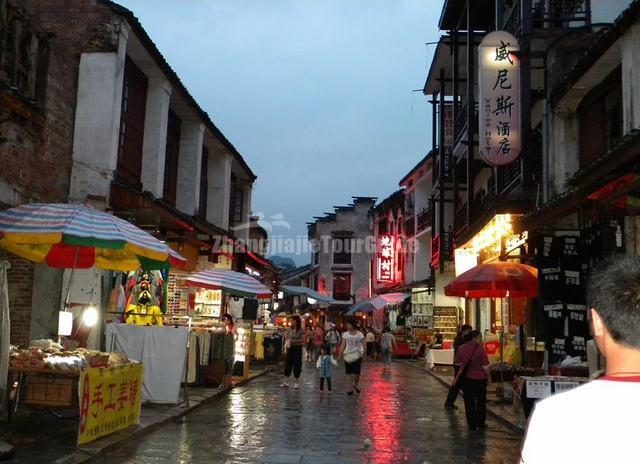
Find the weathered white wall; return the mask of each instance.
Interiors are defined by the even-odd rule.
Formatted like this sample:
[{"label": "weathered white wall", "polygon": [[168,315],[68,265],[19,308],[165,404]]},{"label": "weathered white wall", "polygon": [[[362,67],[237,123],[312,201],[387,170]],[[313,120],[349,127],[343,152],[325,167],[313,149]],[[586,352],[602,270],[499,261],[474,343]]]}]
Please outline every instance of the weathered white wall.
[{"label": "weathered white wall", "polygon": [[196,213],[199,203],[201,171],[204,125],[198,121],[183,120],[181,128],[180,152],[178,164],[177,194],[176,203],[176,207],[181,211],[192,216]]},{"label": "weathered white wall", "polygon": [[231,170],[232,162],[231,157],[227,153],[214,151],[209,149],[208,176],[208,191],[207,214],[207,220],[212,223],[226,230],[229,226],[229,212],[230,192]]},{"label": "weathered white wall", "polygon": [[172,88],[168,81],[163,77],[153,77],[148,79],[148,86],[146,104],[142,163],[143,167],[141,177],[143,189],[152,193],[159,198],[163,198],[164,178],[164,169],[166,149],[168,117]]},{"label": "weathered white wall", "polygon": [[70,201],[84,201],[89,195],[106,198],[108,202],[111,180],[117,165],[117,158],[126,43],[129,29],[122,27],[120,36],[118,53],[83,53],[80,58],[78,87],[73,148],[73,164],[70,185]]},{"label": "weathered white wall", "polygon": [[550,195],[553,196],[564,191],[567,178],[574,174],[579,167],[579,127],[577,119],[574,115],[566,115],[555,113],[550,113],[550,147],[549,159]]},{"label": "weathered white wall", "polygon": [[251,212],[252,190],[252,185],[249,181],[243,184],[243,218],[244,224],[242,229],[238,231],[237,236],[248,241],[250,233],[249,225],[251,222]]},{"label": "weathered white wall", "polygon": [[622,70],[623,112],[624,130],[626,134],[631,130],[640,127],[640,24],[637,23],[627,30],[622,38],[621,52],[622,58]]},{"label": "weathered white wall", "polygon": [[60,301],[62,292],[64,271],[60,269],[49,268],[44,264],[38,264],[34,266],[34,281],[32,299],[32,305],[30,325],[30,340],[54,338],[57,337],[58,311],[62,308],[54,303]]}]

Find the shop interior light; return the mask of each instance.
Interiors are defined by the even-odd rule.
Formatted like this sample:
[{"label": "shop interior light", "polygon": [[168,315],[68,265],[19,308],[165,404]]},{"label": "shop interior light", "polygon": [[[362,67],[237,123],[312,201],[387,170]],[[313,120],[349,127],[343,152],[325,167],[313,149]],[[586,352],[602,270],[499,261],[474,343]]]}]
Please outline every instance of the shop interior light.
[{"label": "shop interior light", "polygon": [[319,301],[316,299],[311,297],[307,297],[307,302],[312,305],[316,304]]},{"label": "shop interior light", "polygon": [[82,317],[82,322],[88,327],[93,327],[97,324],[99,316],[97,308],[93,305],[89,305],[85,310]]},{"label": "shop interior light", "polygon": [[70,336],[72,332],[73,322],[73,313],[66,311],[60,311],[58,321],[58,336]]}]

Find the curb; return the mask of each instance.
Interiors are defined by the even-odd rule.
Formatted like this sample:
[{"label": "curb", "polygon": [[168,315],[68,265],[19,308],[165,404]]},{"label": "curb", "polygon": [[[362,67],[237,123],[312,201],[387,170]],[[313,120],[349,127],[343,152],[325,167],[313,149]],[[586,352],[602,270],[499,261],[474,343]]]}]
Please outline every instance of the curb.
[{"label": "curb", "polygon": [[[512,431],[520,434],[524,434],[524,428],[513,422],[505,418],[497,412],[492,409],[490,402],[487,405],[487,414],[504,426]],[[398,361],[403,364],[416,369],[421,370],[429,374],[433,378],[446,388],[449,389],[451,385],[447,381],[430,371],[424,368],[417,366],[405,361]],[[464,396],[462,391],[460,394]]]},{"label": "curb", "polygon": [[[163,417],[156,421],[136,430],[125,429],[114,434],[100,439],[108,441],[99,447],[93,448],[89,445],[86,447],[77,448],[73,453],[55,460],[53,464],[83,464],[91,462],[94,459],[122,446],[124,441],[132,442],[150,434],[167,424],[177,420],[195,411],[208,404],[210,404],[224,396],[236,388],[244,386],[254,379],[261,377],[276,370],[277,366],[265,368],[265,370],[252,375],[236,383],[232,386],[221,390],[191,406],[185,408],[177,413]],[[110,436],[112,440],[108,440]]]}]

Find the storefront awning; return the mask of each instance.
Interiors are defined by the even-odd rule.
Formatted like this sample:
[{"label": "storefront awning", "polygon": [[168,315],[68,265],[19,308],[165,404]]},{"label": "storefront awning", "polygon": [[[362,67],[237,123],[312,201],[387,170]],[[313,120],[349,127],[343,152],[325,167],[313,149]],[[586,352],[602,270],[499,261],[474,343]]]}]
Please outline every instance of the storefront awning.
[{"label": "storefront awning", "polygon": [[301,296],[306,296],[316,300],[319,302],[329,303],[333,303],[334,301],[330,296],[323,295],[312,289],[307,287],[302,286],[282,285],[281,284],[280,289],[284,292],[292,295]]},{"label": "storefront awning", "polygon": [[372,312],[383,308],[388,305],[401,303],[401,302],[410,297],[410,294],[404,293],[392,293],[376,296],[375,298],[364,300],[353,305],[343,314],[347,316],[352,315],[358,312]]}]

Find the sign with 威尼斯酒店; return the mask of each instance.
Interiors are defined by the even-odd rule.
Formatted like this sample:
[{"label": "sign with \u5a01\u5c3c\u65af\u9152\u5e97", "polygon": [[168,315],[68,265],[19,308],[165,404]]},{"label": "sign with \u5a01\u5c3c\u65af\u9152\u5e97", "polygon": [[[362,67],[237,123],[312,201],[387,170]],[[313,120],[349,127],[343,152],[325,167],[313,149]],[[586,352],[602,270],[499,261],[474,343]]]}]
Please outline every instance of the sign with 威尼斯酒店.
[{"label": "sign with \u5a01\u5c3c\u65af\u9152\u5e97", "polygon": [[486,35],[480,43],[478,49],[478,57],[479,69],[478,77],[479,95],[478,100],[479,116],[479,148],[482,158],[489,164],[493,166],[500,166],[512,163],[519,157],[521,149],[520,100],[520,64],[518,55],[519,47],[517,39],[506,31],[495,31]]},{"label": "sign with \u5a01\u5c3c\u65af\u9152\u5e97", "polygon": [[77,445],[83,444],[140,423],[141,393],[143,378],[143,364],[129,364],[122,366],[103,368],[88,368],[81,372],[78,388],[80,413]]}]

